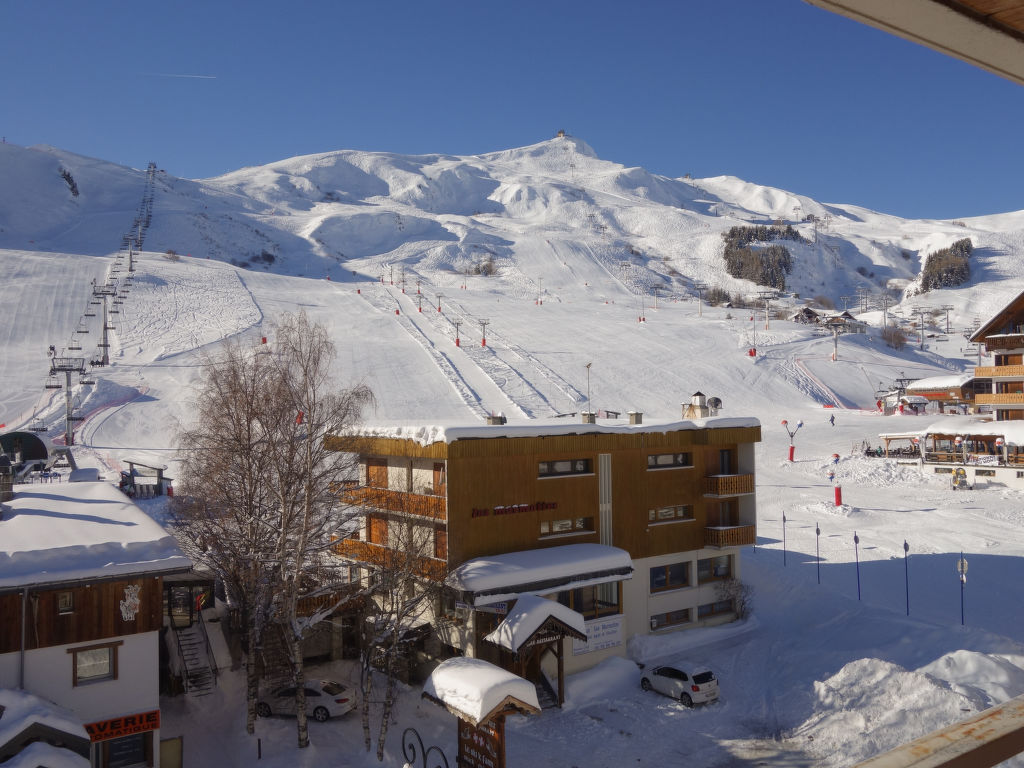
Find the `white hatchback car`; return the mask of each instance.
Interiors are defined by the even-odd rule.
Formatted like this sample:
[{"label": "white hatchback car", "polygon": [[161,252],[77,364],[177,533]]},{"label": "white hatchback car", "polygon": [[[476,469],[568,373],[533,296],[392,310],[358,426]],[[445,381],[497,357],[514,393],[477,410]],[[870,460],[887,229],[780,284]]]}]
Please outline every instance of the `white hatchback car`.
[{"label": "white hatchback car", "polygon": [[[344,715],[355,707],[356,701],[355,696],[342,684],[327,680],[308,681],[305,688],[306,713],[319,722],[327,721],[330,717]],[[268,717],[272,715],[296,715],[295,686],[274,689],[268,697],[259,699],[256,706],[257,714],[261,717]]]},{"label": "white hatchback car", "polygon": [[695,703],[704,703],[717,700],[719,695],[719,686],[718,681],[709,669],[690,674],[676,666],[660,666],[644,672],[641,681],[641,686],[644,691],[654,690],[678,700],[685,706],[691,706]]}]

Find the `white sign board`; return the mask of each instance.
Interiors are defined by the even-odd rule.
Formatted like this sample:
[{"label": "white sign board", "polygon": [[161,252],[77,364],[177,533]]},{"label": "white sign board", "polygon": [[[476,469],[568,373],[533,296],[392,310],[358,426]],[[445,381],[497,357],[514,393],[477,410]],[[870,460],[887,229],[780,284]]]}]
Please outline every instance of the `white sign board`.
[{"label": "white sign board", "polygon": [[573,655],[579,655],[622,645],[624,640],[624,616],[622,614],[586,621],[587,642],[582,642],[576,639],[573,640]]}]

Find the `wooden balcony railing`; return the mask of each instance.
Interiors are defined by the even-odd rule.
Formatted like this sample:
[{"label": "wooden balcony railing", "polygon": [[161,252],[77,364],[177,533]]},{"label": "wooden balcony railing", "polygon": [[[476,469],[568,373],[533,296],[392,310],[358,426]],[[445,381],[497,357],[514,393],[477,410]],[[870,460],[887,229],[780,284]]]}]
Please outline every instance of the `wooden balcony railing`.
[{"label": "wooden balcony railing", "polygon": [[442,560],[419,556],[377,544],[354,539],[342,539],[335,543],[333,548],[336,554],[376,568],[385,568],[391,570],[407,567],[421,577],[439,581],[443,579],[447,573],[447,564]]},{"label": "wooden balcony railing", "polygon": [[729,497],[752,494],[755,492],[754,474],[744,474],[742,475],[712,475],[704,478],[704,496]]},{"label": "wooden balcony railing", "polygon": [[754,545],[756,541],[756,526],[750,525],[742,526],[710,527],[704,528],[704,543],[706,547],[730,547]]},{"label": "wooden balcony railing", "polygon": [[341,494],[342,499],[350,504],[370,507],[380,510],[406,513],[441,521],[446,520],[446,498],[442,496],[430,496],[379,488],[363,486],[359,487],[342,489]]},{"label": "wooden balcony railing", "polygon": [[976,366],[974,374],[975,378],[998,378],[1003,377],[1020,378],[1024,378],[1024,365],[1004,365],[1002,366]]},{"label": "wooden balcony railing", "polygon": [[1016,349],[1024,347],[1024,334],[1016,333],[989,336],[983,340],[987,351],[1007,349],[1006,350]]},{"label": "wooden balcony railing", "polygon": [[1007,405],[1024,404],[1024,393],[1003,393],[999,394],[977,394],[975,398],[975,402],[980,405]]}]

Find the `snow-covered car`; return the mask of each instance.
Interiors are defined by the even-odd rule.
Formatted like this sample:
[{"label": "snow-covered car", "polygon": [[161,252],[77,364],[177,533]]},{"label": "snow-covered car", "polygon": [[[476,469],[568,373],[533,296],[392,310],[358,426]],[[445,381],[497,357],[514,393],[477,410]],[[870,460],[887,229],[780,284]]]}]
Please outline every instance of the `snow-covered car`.
[{"label": "snow-covered car", "polygon": [[[354,708],[356,701],[351,691],[343,685],[333,680],[309,681],[305,688],[306,713],[321,723],[332,717],[343,715]],[[268,717],[272,715],[296,715],[295,686],[286,686],[272,691],[270,695],[257,701],[256,710],[259,717]]]},{"label": "snow-covered car", "polygon": [[678,700],[685,706],[691,706],[695,703],[704,703],[717,700],[719,693],[718,681],[710,670],[703,670],[691,674],[676,666],[659,666],[643,673],[641,680],[641,688],[646,691],[654,690]]}]

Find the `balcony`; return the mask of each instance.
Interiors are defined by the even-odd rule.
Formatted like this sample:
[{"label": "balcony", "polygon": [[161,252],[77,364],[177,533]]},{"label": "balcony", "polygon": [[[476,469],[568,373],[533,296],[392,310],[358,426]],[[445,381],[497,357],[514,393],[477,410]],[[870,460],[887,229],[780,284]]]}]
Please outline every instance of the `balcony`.
[{"label": "balcony", "polygon": [[753,494],[755,491],[754,474],[744,474],[742,475],[716,475],[705,477],[704,481],[703,496],[708,497],[732,497]]},{"label": "balcony", "polygon": [[393,570],[407,567],[417,575],[431,580],[440,581],[446,576],[447,568],[445,561],[433,558],[419,556],[386,547],[382,545],[355,539],[341,539],[334,544],[333,551],[341,556],[360,563],[364,563],[372,567]]},{"label": "balcony", "polygon": [[977,394],[975,398],[976,405],[1024,405],[1024,393],[1002,393],[1000,394]]},{"label": "balcony", "polygon": [[363,506],[385,511],[404,513],[441,521],[446,520],[446,498],[442,496],[430,496],[366,486],[362,487],[348,488],[341,490],[341,498],[348,504]]},{"label": "balcony", "polygon": [[1007,378],[1024,379],[1024,365],[1005,365],[1001,366],[975,366],[974,373],[975,378]]},{"label": "balcony", "polygon": [[756,541],[756,526],[750,525],[737,526],[708,527],[704,529],[704,546],[716,548],[734,547],[754,545]]}]

